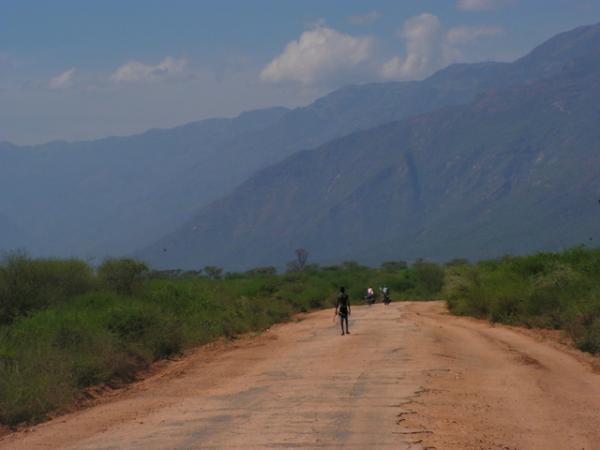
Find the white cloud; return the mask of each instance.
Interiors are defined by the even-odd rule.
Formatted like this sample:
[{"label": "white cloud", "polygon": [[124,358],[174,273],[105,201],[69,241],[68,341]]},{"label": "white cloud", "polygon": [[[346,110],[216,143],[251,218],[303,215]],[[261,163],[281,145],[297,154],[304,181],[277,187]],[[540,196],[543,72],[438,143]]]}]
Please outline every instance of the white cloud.
[{"label": "white cloud", "polygon": [[382,14],[376,11],[372,11],[363,15],[357,15],[349,17],[348,20],[351,24],[358,26],[366,26],[371,25],[377,21],[382,15]]},{"label": "white cloud", "polygon": [[461,26],[459,27],[451,28],[446,34],[446,42],[450,45],[467,45],[477,41],[478,40],[483,37],[490,37],[495,36],[503,32],[502,28],[498,27],[475,27]]},{"label": "white cloud", "polygon": [[360,66],[369,61],[373,54],[374,40],[371,36],[354,37],[325,26],[318,26],[303,33],[298,40],[290,42],[282,53],[270,62],[261,72],[260,77],[262,81],[273,82],[292,81],[307,85],[325,82],[337,77],[347,75],[347,71],[360,70]]},{"label": "white cloud", "polygon": [[483,38],[495,36],[503,31],[498,27],[473,27],[461,26],[445,31],[440,21],[435,15],[425,13],[418,16],[408,19],[397,36],[405,42],[406,50],[404,57],[395,56],[391,58],[381,66],[380,73],[383,78],[404,80],[411,79],[422,79],[435,71],[455,62],[464,61],[464,57],[461,48],[473,45]]},{"label": "white cloud", "polygon": [[396,56],[387,61],[382,68],[382,74],[384,78],[397,79],[416,79],[424,77],[443,65],[443,36],[441,23],[437,17],[427,13],[408,19],[398,36],[406,42],[406,53],[403,59]]},{"label": "white cloud", "polygon": [[487,11],[496,9],[509,3],[513,3],[517,0],[458,0],[457,4],[457,8],[463,11],[472,12]]},{"label": "white cloud", "polygon": [[76,69],[72,68],[64,72],[51,79],[48,83],[48,88],[53,89],[63,89],[68,87],[72,85],[73,77],[75,73]]},{"label": "white cloud", "polygon": [[404,71],[403,66],[403,62],[401,58],[397,56],[394,56],[383,64],[381,70],[381,74],[383,78],[388,79],[399,79],[403,78],[403,73]]},{"label": "white cloud", "polygon": [[168,56],[156,65],[149,65],[136,61],[130,61],[120,67],[110,76],[110,80],[117,83],[124,82],[133,82],[156,81],[175,77],[181,74],[185,71],[188,61],[184,58],[176,59]]}]

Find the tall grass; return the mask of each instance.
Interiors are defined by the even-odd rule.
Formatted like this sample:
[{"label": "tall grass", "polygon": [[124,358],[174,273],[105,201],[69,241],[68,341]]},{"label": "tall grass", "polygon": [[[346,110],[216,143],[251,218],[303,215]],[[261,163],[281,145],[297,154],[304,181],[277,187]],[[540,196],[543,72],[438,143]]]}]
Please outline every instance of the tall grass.
[{"label": "tall grass", "polygon": [[141,263],[126,259],[105,261],[96,272],[83,262],[76,260],[33,260],[22,254],[8,255],[0,266],[0,409],[0,423],[13,424],[43,420],[50,412],[66,407],[79,398],[87,387],[106,382],[126,382],[134,379],[137,372],[157,360],[168,357],[190,347],[209,342],[223,336],[232,337],[238,334],[267,328],[273,323],[287,320],[295,312],[333,306],[338,286],[346,285],[353,303],[361,301],[367,287],[390,286],[394,298],[425,298],[438,293],[444,275],[443,270],[435,264],[420,262],[411,267],[386,265],[383,269],[371,269],[352,262],[325,268],[307,266],[305,270],[278,275],[272,268],[259,268],[248,272],[201,276],[196,272],[151,272]]}]

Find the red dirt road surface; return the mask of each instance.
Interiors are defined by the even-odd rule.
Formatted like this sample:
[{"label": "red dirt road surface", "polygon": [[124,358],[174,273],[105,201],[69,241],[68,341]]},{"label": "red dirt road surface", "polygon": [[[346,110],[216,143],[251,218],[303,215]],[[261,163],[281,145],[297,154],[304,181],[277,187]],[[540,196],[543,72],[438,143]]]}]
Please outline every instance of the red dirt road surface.
[{"label": "red dirt road surface", "polygon": [[309,313],[296,322],[280,325],[257,337],[245,337],[234,342],[201,348],[182,360],[168,364],[159,373],[92,408],[85,409],[0,439],[1,449],[175,449],[242,448],[463,449],[538,449],[542,450],[600,449],[600,373],[594,366],[598,359],[507,327],[449,315],[442,302],[414,303],[353,307],[350,336],[339,336],[339,326],[332,323],[333,310]]}]

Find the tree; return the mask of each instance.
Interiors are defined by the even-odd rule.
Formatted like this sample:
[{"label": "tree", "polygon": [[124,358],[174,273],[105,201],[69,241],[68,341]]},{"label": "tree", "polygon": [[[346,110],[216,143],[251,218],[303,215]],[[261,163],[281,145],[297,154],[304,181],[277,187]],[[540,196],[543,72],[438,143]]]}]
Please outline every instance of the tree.
[{"label": "tree", "polygon": [[306,249],[302,248],[297,248],[295,252],[296,259],[287,263],[286,267],[288,272],[292,272],[303,271],[306,267],[307,262],[309,253]]},{"label": "tree", "polygon": [[299,270],[302,271],[306,266],[309,254],[307,250],[303,248],[299,248],[295,250],[296,260]]}]

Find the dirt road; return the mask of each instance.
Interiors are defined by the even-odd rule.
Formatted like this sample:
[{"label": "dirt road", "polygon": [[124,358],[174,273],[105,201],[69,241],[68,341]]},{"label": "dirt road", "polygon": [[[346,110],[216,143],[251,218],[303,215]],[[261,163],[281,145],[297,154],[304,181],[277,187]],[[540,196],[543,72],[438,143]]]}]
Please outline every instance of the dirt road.
[{"label": "dirt road", "polygon": [[305,315],[298,322],[276,326],[262,335],[201,349],[103,404],[53,420],[26,432],[19,432],[0,440],[0,448],[21,449],[146,449],[266,448],[483,449],[600,449],[600,374],[592,369],[593,359],[513,330],[470,319],[448,316],[442,302],[394,304],[387,308],[382,305],[352,309],[351,335],[342,337],[332,321],[332,310]]}]

